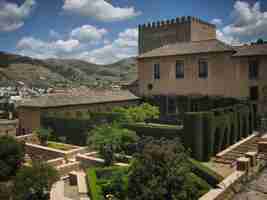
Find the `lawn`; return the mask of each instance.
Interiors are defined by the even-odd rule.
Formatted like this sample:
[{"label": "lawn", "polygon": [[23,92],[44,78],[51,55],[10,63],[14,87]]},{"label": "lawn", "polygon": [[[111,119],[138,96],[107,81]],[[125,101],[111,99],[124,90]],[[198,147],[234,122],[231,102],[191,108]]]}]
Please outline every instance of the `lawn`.
[{"label": "lawn", "polygon": [[77,147],[68,144],[60,143],[50,141],[47,143],[47,147],[53,148],[58,150],[67,151],[75,149]]}]

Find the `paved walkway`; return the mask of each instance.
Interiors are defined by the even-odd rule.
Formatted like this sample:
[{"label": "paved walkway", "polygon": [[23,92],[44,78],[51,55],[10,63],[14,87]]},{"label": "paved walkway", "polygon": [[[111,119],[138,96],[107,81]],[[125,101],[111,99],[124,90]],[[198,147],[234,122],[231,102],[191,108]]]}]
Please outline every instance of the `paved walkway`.
[{"label": "paved walkway", "polygon": [[64,181],[62,180],[54,184],[53,188],[52,188],[50,196],[50,200],[73,200],[64,196]]},{"label": "paved walkway", "polygon": [[243,190],[234,197],[233,200],[266,200],[267,198],[267,169],[263,170],[258,177],[246,185]]}]

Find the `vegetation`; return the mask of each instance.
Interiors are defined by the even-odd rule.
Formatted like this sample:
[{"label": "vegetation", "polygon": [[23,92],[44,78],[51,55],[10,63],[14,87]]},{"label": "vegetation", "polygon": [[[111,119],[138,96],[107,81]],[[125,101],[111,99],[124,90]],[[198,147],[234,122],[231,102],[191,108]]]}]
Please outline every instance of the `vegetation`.
[{"label": "vegetation", "polygon": [[125,119],[120,121],[131,122],[145,122],[146,120],[157,119],[159,118],[160,113],[158,107],[154,106],[151,105],[147,103],[144,103],[139,106],[129,107],[130,108],[118,107],[113,109],[113,112],[116,113],[121,113],[124,118]]},{"label": "vegetation", "polygon": [[49,128],[44,128],[42,127],[40,128],[35,132],[39,140],[42,145],[47,146],[47,143],[49,139],[51,136],[52,130]]},{"label": "vegetation", "polygon": [[214,187],[221,182],[224,178],[220,175],[214,171],[204,165],[198,161],[191,158],[189,159],[192,164],[193,165],[192,170],[198,177],[200,177],[206,181],[208,181],[206,182]]},{"label": "vegetation", "polygon": [[23,200],[27,199],[40,200],[49,200],[50,198],[50,193],[52,186],[55,182],[59,180],[59,175],[57,171],[52,167],[45,163],[39,161],[35,161],[31,167],[24,167],[19,170],[15,178],[14,183],[14,200]]},{"label": "vegetation", "polygon": [[89,190],[91,194],[92,200],[99,200],[108,199],[108,196],[109,197],[114,200],[122,200],[126,199],[127,195],[128,185],[128,168],[116,167],[106,167],[104,168],[90,168],[87,173],[88,180],[89,186]]},{"label": "vegetation", "polygon": [[156,141],[152,140],[145,145],[141,153],[137,155],[136,159],[133,163],[130,169],[128,188],[128,195],[129,199],[144,200],[164,199],[175,200],[191,200],[198,199],[200,195],[209,190],[208,184],[196,184],[200,183],[192,177],[192,166],[189,160],[188,152],[184,148],[181,143],[177,140],[168,141],[168,140],[161,139]]},{"label": "vegetation", "polygon": [[109,165],[113,163],[115,153],[129,153],[129,146],[137,142],[138,138],[135,132],[121,127],[119,124],[115,123],[111,124],[105,124],[101,126],[99,126],[89,132],[88,143],[88,144],[91,148],[92,146],[97,150],[98,150],[101,155],[105,159],[106,163],[106,165]]},{"label": "vegetation", "polygon": [[177,126],[178,125],[157,124],[147,123],[130,123],[128,124],[123,124],[124,127],[134,131],[140,136],[150,136],[155,138],[159,138],[163,137],[171,139],[173,138],[180,137],[182,134],[183,130],[182,128]]},{"label": "vegetation", "polygon": [[64,151],[68,151],[73,149],[74,147],[70,145],[62,143],[55,142],[49,141],[48,140],[47,145],[48,147]]},{"label": "vegetation", "polygon": [[10,176],[11,176],[15,175],[16,171],[20,168],[24,160],[25,153],[24,146],[24,145],[16,141],[16,139],[12,137],[8,136],[4,136],[0,137],[0,180],[6,180],[10,178]]}]

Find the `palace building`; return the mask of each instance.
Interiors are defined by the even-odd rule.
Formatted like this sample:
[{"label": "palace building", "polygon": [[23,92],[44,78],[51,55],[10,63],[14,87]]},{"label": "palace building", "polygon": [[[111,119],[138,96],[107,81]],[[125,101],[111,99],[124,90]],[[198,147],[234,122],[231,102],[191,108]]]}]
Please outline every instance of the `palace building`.
[{"label": "palace building", "polygon": [[194,17],[182,17],[176,19],[139,25],[139,45],[138,68],[138,81],[139,89],[138,93],[143,97],[156,96],[166,96],[169,101],[173,100],[173,97],[180,95],[202,95],[232,97],[251,100],[258,104],[257,108],[261,111],[267,111],[267,107],[263,106],[267,103],[267,44],[256,44],[237,46],[232,46],[224,43],[216,38],[216,26]]}]

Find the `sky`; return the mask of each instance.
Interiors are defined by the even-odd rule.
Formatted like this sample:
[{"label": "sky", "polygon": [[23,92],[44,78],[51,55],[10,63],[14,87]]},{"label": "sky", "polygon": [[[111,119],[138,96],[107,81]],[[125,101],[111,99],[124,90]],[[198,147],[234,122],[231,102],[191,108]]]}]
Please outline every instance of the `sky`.
[{"label": "sky", "polygon": [[99,64],[109,64],[128,57],[136,56],[138,47],[138,24],[148,23],[154,21],[170,19],[182,16],[195,16],[217,25],[217,38],[229,44],[237,45],[248,42],[254,41],[259,38],[267,39],[267,0],[158,0],[0,0],[0,51],[14,53],[41,59],[50,58],[79,59]]}]

